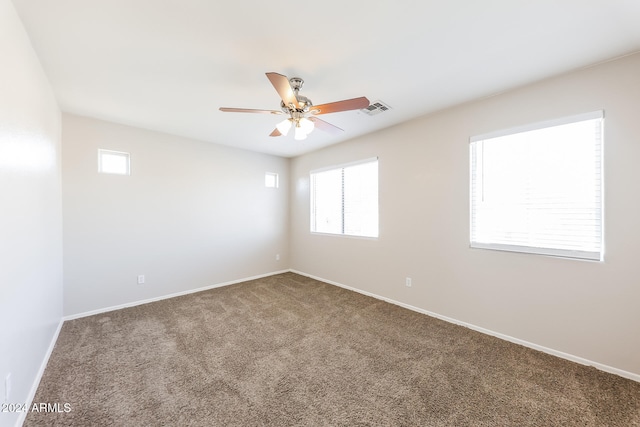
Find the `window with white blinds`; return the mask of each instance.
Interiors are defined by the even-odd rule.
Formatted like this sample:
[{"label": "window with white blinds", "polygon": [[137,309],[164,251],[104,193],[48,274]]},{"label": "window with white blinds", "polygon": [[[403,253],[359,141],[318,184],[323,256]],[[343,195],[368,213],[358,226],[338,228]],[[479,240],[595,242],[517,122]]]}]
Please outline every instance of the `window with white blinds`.
[{"label": "window with white blinds", "polygon": [[601,260],[603,252],[603,189],[602,176],[603,111],[589,113],[470,138],[471,185],[471,247],[531,253],[596,260]]},{"label": "window with white blinds", "polygon": [[311,172],[310,177],[311,186],[310,191],[310,226],[311,232],[368,237],[378,237],[378,162],[377,158]]}]

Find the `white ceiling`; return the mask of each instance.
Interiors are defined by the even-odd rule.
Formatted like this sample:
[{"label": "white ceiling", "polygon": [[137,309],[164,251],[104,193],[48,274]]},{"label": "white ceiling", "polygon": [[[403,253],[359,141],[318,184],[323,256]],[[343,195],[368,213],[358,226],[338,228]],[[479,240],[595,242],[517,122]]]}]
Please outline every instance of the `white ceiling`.
[{"label": "white ceiling", "polygon": [[[230,146],[290,157],[384,128],[447,107],[640,50],[640,0],[325,0],[321,2],[272,0],[221,1],[211,0],[13,0],[51,83],[63,111]],[[306,80],[301,93],[319,104],[361,96],[387,103],[392,109],[375,117],[353,111],[325,115],[321,118],[346,130],[338,137],[316,130],[305,141],[295,141],[292,136],[273,138],[268,136],[282,116],[219,112],[219,106],[278,110],[280,99],[264,73],[275,72]]]}]

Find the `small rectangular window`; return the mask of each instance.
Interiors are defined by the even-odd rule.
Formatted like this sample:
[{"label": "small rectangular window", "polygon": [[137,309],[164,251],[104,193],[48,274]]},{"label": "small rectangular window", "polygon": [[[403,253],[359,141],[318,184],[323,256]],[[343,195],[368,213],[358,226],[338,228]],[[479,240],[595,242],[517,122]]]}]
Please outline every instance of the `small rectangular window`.
[{"label": "small rectangular window", "polygon": [[470,186],[471,204],[470,223],[472,247],[596,260],[602,260],[603,242],[602,163],[603,111],[585,114],[471,138],[470,154],[471,181]]},{"label": "small rectangular window", "polygon": [[310,228],[312,232],[367,237],[378,237],[378,160],[374,159],[334,168],[311,172],[310,176],[311,186],[310,202],[311,222]]},{"label": "small rectangular window", "polygon": [[126,175],[130,175],[130,153],[99,149],[98,152],[98,169],[99,173],[113,174]]},{"label": "small rectangular window", "polygon": [[279,184],[278,179],[278,174],[276,173],[268,172],[266,173],[265,174],[265,187],[270,188],[278,188]]}]

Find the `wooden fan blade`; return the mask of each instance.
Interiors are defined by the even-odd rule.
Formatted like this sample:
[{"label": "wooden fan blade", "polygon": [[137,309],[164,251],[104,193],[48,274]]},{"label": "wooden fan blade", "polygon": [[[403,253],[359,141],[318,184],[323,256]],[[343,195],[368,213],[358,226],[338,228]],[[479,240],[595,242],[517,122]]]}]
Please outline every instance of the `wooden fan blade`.
[{"label": "wooden fan blade", "polygon": [[316,117],[309,117],[308,119],[312,121],[314,123],[315,127],[321,130],[332,134],[337,135],[344,131],[344,130],[338,127],[327,122]]},{"label": "wooden fan blade", "polygon": [[288,106],[292,104],[295,108],[299,108],[299,104],[288,78],[285,76],[278,73],[272,72],[268,72],[266,75],[280,96],[285,105]]},{"label": "wooden fan blade", "polygon": [[319,105],[315,105],[311,107],[311,112],[316,115],[323,114],[345,111],[360,109],[368,107],[370,104],[369,100],[365,97],[361,97],[340,101]]},{"label": "wooden fan blade", "polygon": [[282,135],[278,129],[276,128],[272,131],[272,133],[268,135],[271,137],[277,137]]},{"label": "wooden fan blade", "polygon": [[236,108],[220,107],[219,110],[225,112],[235,112],[248,113],[271,114],[278,115],[283,113],[282,111],[272,110],[251,109],[241,108]]}]

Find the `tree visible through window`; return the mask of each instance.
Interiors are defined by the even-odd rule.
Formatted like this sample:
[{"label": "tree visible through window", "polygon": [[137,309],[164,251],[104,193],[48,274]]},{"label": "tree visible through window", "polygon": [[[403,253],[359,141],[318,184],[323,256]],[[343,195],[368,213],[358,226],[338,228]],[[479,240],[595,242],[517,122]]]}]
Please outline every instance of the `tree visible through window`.
[{"label": "tree visible through window", "polygon": [[311,185],[311,223],[310,227],[312,232],[368,237],[378,237],[378,160],[374,159],[339,167],[312,172],[310,177]]},{"label": "tree visible through window", "polygon": [[602,259],[602,143],[603,113],[600,111],[492,134],[471,138],[471,247],[533,253],[598,260]]}]

